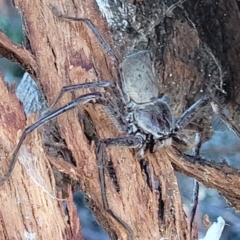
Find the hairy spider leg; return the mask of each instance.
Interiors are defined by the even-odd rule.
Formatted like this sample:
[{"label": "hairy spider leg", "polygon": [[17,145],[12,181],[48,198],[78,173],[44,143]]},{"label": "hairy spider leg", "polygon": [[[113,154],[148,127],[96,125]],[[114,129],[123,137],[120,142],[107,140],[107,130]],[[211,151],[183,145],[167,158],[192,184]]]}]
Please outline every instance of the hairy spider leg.
[{"label": "hairy spider leg", "polygon": [[45,113],[48,112],[49,112],[54,108],[57,103],[61,98],[64,94],[64,93],[73,91],[81,89],[92,88],[103,88],[111,86],[115,86],[114,82],[112,81],[105,80],[101,80],[101,81],[92,82],[80,84],[72,85],[70,85],[62,87],[58,95],[55,99],[53,103]]},{"label": "hairy spider leg", "polygon": [[208,95],[205,95],[195,103],[187,109],[177,121],[175,125],[175,131],[177,131],[186,127],[196,115],[198,111],[202,109],[204,107],[209,103],[210,103],[214,113],[220,117],[220,118],[227,127],[240,139],[240,132],[228,118],[227,116],[222,113],[221,107],[219,103],[217,101],[211,94],[206,94]]},{"label": "hairy spider leg", "polygon": [[205,95],[201,98],[195,103],[188,108],[176,122],[175,127],[176,129],[174,130],[177,130],[185,128],[193,119],[196,116],[197,112],[207,105],[211,100],[211,96],[212,95],[209,94]]},{"label": "hairy spider leg", "polygon": [[141,148],[144,144],[144,140],[142,137],[138,136],[127,136],[125,137],[114,138],[110,138],[104,139],[99,141],[97,148],[97,158],[99,173],[99,179],[103,204],[104,209],[120,224],[126,229],[128,236],[128,240],[133,240],[134,238],[133,231],[127,223],[126,223],[122,220],[110,209],[109,204],[107,198],[106,186],[105,177],[105,167],[107,163],[106,162],[105,151],[106,147],[113,146],[123,147],[134,148]]},{"label": "hairy spider leg", "polygon": [[[51,4],[50,3],[49,8],[56,17],[67,21],[72,21],[85,23],[91,30],[102,46],[108,55],[112,56],[114,59],[118,67],[119,65],[119,61],[117,56],[112,49],[105,39],[103,37],[91,20],[87,18],[77,18],[73,17],[60,13],[58,9],[54,6]],[[117,70],[118,78],[122,80],[122,76],[120,72],[118,71]],[[120,89],[116,86],[121,95],[124,96],[124,95]]]},{"label": "hairy spider leg", "polygon": [[222,113],[221,107],[217,101],[213,98],[212,97],[211,104],[212,108],[214,113],[220,117],[220,118],[223,122],[228,128],[231,131],[235,134],[238,139],[240,139],[240,132],[237,127],[235,127],[233,123],[229,120],[227,116]]},{"label": "hairy spider leg", "polygon": [[85,23],[92,31],[99,41],[100,43],[109,55],[113,56],[116,60],[118,63],[118,59],[115,53],[114,53],[109,45],[98,30],[90,19],[86,18],[77,18],[65,15],[60,13],[56,7],[50,4],[49,7],[52,12],[56,17],[70,21],[81,22]]},{"label": "hairy spider leg", "polygon": [[210,94],[206,94],[195,103],[188,108],[181,116],[180,118],[176,120],[173,133],[172,134],[173,139],[178,142],[187,146],[188,146],[188,142],[179,135],[178,131],[185,128],[196,116],[197,113],[209,103],[211,102],[211,98],[212,98]]},{"label": "hairy spider leg", "polygon": [[[73,85],[70,85],[62,87],[59,93],[55,99],[53,103],[48,109],[41,113],[42,115],[46,115],[48,113],[53,109],[64,94],[64,93],[74,91],[81,89],[92,88],[104,88],[111,87],[112,91],[117,91],[117,94],[123,95],[121,91],[116,83],[110,80],[98,80],[100,81],[86,83]],[[124,125],[123,119],[115,114],[116,112],[116,107],[113,102],[109,99],[105,98],[100,99],[102,100],[98,99],[98,103],[104,106],[107,113],[113,122],[117,126],[119,131],[125,133],[126,129],[123,128],[123,123]]]},{"label": "hairy spider leg", "polygon": [[[60,13],[58,9],[54,6],[51,4],[50,3],[49,8],[56,17],[61,19],[69,21],[82,22],[86,24],[91,30],[102,46],[108,55],[114,58],[115,62],[116,65],[119,66],[119,60],[117,56],[112,49],[105,39],[103,37],[91,20],[87,18],[77,18],[73,17]],[[122,96],[124,98],[126,97],[118,86],[115,87],[117,87],[119,92]],[[118,71],[117,70],[118,79],[122,79],[122,74]]]},{"label": "hairy spider leg", "polygon": [[[195,217],[198,204],[199,198],[199,182],[195,179],[194,178],[193,193],[191,204],[192,206],[190,218],[190,235],[192,235],[192,231],[194,219]],[[200,151],[202,144],[202,142],[201,137],[199,133],[196,133],[195,141],[196,143],[194,149],[194,156],[197,158],[201,157],[200,156]]]},{"label": "hairy spider leg", "polygon": [[194,178],[193,193],[191,204],[192,206],[191,212],[190,223],[190,235],[192,235],[193,225],[194,219],[196,214],[199,198],[199,182],[195,179]]},{"label": "hairy spider leg", "polygon": [[21,146],[27,135],[33,131],[34,130],[46,123],[50,120],[64,113],[65,112],[70,110],[80,105],[82,105],[92,100],[102,99],[103,98],[100,93],[96,92],[94,93],[86,94],[79,97],[75,99],[69,103],[58,109],[41,118],[37,121],[28,127],[24,130],[17,145],[12,154],[9,165],[8,169],[4,175],[0,180],[0,185],[1,185],[10,178],[12,172],[15,166],[17,159],[17,155]]}]

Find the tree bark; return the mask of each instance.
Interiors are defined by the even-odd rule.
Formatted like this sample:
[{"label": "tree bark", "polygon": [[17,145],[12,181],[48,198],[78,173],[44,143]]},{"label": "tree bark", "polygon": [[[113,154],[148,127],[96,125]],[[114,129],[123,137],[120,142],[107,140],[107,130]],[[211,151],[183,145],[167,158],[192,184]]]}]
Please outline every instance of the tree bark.
[{"label": "tree bark", "polygon": [[[0,54],[17,62],[28,71],[37,82],[50,106],[63,86],[94,81],[102,79],[111,79],[120,85],[118,61],[106,50],[94,33],[85,23],[66,21],[56,17],[50,9],[54,9],[65,15],[90,19],[121,61],[129,53],[149,48],[153,55],[157,81],[160,94],[167,93],[171,96],[171,108],[175,118],[179,118],[184,110],[210,90],[224,106],[228,102],[228,110],[236,125],[240,125],[238,110],[239,98],[237,94],[240,62],[238,53],[240,38],[238,27],[239,19],[237,6],[235,0],[223,1],[189,1],[175,5],[173,1],[156,1],[134,2],[128,1],[122,2],[72,1],[65,0],[53,1],[45,0],[41,1],[14,0],[15,5],[22,13],[30,46],[29,50],[13,44],[1,32],[0,37]],[[45,127],[44,139],[50,139],[52,146],[46,150],[41,132],[36,131],[28,136],[19,155],[19,159],[22,163],[17,165],[9,181],[2,186],[0,191],[1,197],[1,239],[24,239],[25,232],[35,234],[40,239],[78,239],[82,237],[71,198],[76,182],[84,193],[98,221],[106,230],[112,239],[124,239],[131,238],[125,229],[103,208],[99,183],[94,140],[121,136],[101,106],[94,104],[88,104],[60,116]],[[162,149],[154,154],[148,153],[145,159],[150,169],[152,182],[158,181],[159,189],[149,189],[144,172],[131,150],[116,147],[107,149],[108,157],[112,161],[119,187],[118,193],[109,175],[106,176],[107,196],[111,211],[121,219],[132,229],[135,239],[191,239],[189,223],[183,209],[174,169],[196,178],[208,187],[216,188],[236,208],[240,209],[238,201],[240,192],[237,187],[239,180],[239,172],[223,163],[208,162],[202,158],[198,163],[170,147]],[[11,151],[17,143],[22,130],[37,119],[33,115],[26,120],[21,106],[11,90],[1,81],[1,123],[2,175],[7,167]],[[210,108],[206,108],[197,122],[204,131],[204,140],[209,134]],[[30,178],[26,166],[26,159],[36,162],[36,167],[30,167],[30,171],[38,170],[41,177]],[[65,94],[58,106],[68,103],[76,95],[89,92],[87,89],[75,94]],[[56,150],[57,143],[53,143],[53,133],[64,148]],[[67,202],[68,214],[66,219],[61,198]]]}]

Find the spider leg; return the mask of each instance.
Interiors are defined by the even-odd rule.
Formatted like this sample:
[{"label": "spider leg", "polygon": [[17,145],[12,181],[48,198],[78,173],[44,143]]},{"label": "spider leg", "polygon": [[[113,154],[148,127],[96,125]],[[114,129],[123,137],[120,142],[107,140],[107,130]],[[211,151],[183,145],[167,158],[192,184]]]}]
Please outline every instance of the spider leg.
[{"label": "spider leg", "polygon": [[133,235],[133,231],[127,223],[126,223],[122,220],[109,208],[109,204],[107,199],[107,195],[105,177],[105,171],[106,161],[105,152],[105,148],[109,146],[116,146],[132,148],[141,148],[144,144],[144,139],[139,136],[127,136],[125,137],[104,139],[99,141],[97,149],[97,160],[99,172],[99,179],[103,204],[104,209],[121,225],[126,229],[128,236],[128,240],[130,240],[134,239]]},{"label": "spider leg", "polygon": [[[55,106],[59,100],[60,100],[64,93],[74,91],[76,90],[90,88],[88,89],[95,88],[103,88],[110,87],[117,92],[114,93],[118,94],[122,94],[121,90],[118,87],[113,81],[107,80],[100,80],[100,81],[85,83],[81,84],[71,85],[65,86],[61,88],[60,92],[55,99],[53,103],[48,109],[44,111],[41,115],[44,116],[50,112]],[[111,119],[115,124],[120,132],[126,132],[126,129],[122,126],[124,126],[123,120],[120,116],[118,109],[111,101],[106,99],[107,98],[100,98],[102,99],[97,99],[98,101],[97,102],[105,107],[105,109]]]},{"label": "spider leg", "polygon": [[205,95],[195,103],[186,110],[178,120],[177,120],[175,125],[176,129],[177,130],[185,128],[191,121],[195,116],[198,111],[204,107],[210,102],[212,97],[211,96],[210,94],[206,95]]},{"label": "spider leg", "polygon": [[115,86],[114,82],[106,80],[101,80],[103,81],[98,81],[94,82],[79,84],[66,86],[62,87],[59,94],[58,95],[55,99],[53,103],[45,113],[51,112],[49,111],[54,108],[58,101],[60,100],[64,93],[73,91],[81,89],[92,88],[103,88],[111,86]]},{"label": "spider leg", "polygon": [[227,116],[222,113],[220,105],[214,98],[211,94],[207,94],[200,99],[186,110],[178,120],[176,121],[175,126],[175,130],[178,130],[186,127],[191,121],[199,110],[204,107],[209,103],[210,103],[214,113],[217,115],[219,115],[220,118],[229,129],[230,130],[240,139],[240,132],[234,125],[227,117]]},{"label": "spider leg", "polygon": [[82,105],[92,100],[102,99],[102,97],[100,93],[96,92],[94,93],[86,94],[79,97],[75,99],[69,103],[47,115],[41,118],[37,121],[28,127],[24,130],[17,145],[12,154],[9,165],[8,169],[4,175],[0,180],[0,185],[1,185],[10,178],[12,172],[14,168],[17,161],[17,155],[21,146],[27,135],[33,131],[34,130],[46,123],[50,120],[64,113],[65,112],[70,110],[80,105]]},{"label": "spider leg", "polygon": [[212,99],[211,104],[213,110],[216,115],[219,115],[220,118],[223,122],[228,128],[230,130],[240,139],[240,132],[234,125],[227,117],[227,116],[222,113],[221,108],[218,102],[214,99]]},{"label": "spider leg", "polygon": [[190,233],[192,236],[193,225],[194,219],[195,217],[198,204],[199,196],[199,182],[195,179],[194,178],[193,192],[192,201],[191,203],[192,207],[191,211],[190,224]]},{"label": "spider leg", "polygon": [[[192,236],[192,231],[194,219],[195,217],[198,204],[199,196],[199,182],[195,179],[194,178],[193,194],[192,198],[192,202],[191,204],[192,206],[190,220],[190,233]],[[200,155],[200,149],[202,144],[201,137],[199,133],[197,133],[195,138],[195,142],[196,142],[195,146],[193,150],[194,150],[194,155],[197,159]]]},{"label": "spider leg", "polygon": [[70,21],[81,22],[85,23],[92,31],[99,41],[104,48],[106,52],[115,58],[118,63],[118,59],[114,52],[112,50],[108,43],[106,41],[101,34],[97,29],[91,20],[87,18],[77,18],[65,15],[60,13],[57,8],[53,6],[50,3],[49,7],[52,12],[56,17]]}]

